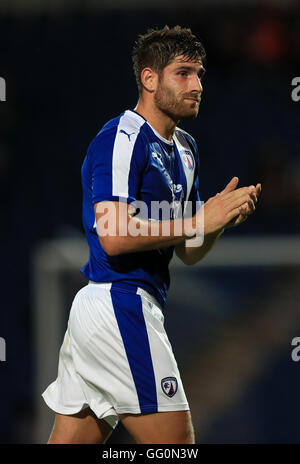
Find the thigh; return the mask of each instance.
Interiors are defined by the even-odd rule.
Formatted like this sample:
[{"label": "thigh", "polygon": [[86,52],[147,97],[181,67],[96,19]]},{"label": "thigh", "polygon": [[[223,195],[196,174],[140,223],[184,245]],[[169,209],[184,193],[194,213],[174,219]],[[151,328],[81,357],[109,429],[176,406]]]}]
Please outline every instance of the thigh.
[{"label": "thigh", "polygon": [[190,411],[171,411],[167,412],[133,415],[134,414],[120,414],[119,417],[126,429],[138,444],[193,444],[195,443],[193,426]]},{"label": "thigh", "polygon": [[96,416],[90,408],[85,408],[85,409],[76,414],[69,415],[57,414],[56,413],[54,425],[49,439],[48,444],[98,444],[105,443],[109,437],[113,429],[105,420],[99,419]]}]

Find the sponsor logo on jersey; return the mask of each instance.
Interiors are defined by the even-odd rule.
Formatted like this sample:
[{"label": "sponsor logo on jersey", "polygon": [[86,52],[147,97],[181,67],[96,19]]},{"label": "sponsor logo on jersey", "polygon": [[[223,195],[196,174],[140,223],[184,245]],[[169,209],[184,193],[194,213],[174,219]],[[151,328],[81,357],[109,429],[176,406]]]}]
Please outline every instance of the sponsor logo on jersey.
[{"label": "sponsor logo on jersey", "polygon": [[163,392],[169,397],[173,397],[176,394],[178,386],[176,377],[166,377],[161,380],[161,384]]},{"label": "sponsor logo on jersey", "polygon": [[161,164],[159,165],[163,166],[162,157],[161,159],[161,154],[154,152],[152,152],[152,156],[154,159],[158,159],[156,160]]},{"label": "sponsor logo on jersey", "polygon": [[181,192],[183,187],[182,188],[182,184],[173,184],[173,189],[174,193],[178,193]]},{"label": "sponsor logo on jersey", "polygon": [[182,158],[183,162],[187,169],[192,170],[193,170],[194,166],[194,161],[193,157],[190,153],[189,151],[185,150],[186,151],[181,151],[180,154]]},{"label": "sponsor logo on jersey", "polygon": [[135,134],[133,133],[128,133],[122,129],[118,132],[126,134],[128,136],[129,142],[130,140],[131,135]]}]

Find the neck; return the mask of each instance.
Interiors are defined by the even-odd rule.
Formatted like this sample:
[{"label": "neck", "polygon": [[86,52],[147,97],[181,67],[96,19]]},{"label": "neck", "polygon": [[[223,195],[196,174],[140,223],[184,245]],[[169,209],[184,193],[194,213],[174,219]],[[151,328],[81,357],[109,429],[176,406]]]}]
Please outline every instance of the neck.
[{"label": "neck", "polygon": [[138,102],[134,110],[146,119],[149,124],[163,137],[170,141],[171,141],[178,121],[176,121],[166,114],[164,113],[151,102],[147,102],[141,97]]}]

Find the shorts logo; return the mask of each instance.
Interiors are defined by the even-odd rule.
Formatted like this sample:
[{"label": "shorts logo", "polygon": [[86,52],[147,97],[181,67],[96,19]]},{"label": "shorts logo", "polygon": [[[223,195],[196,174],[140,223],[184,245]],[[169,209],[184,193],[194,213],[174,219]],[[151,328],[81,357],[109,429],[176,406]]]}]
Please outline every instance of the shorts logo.
[{"label": "shorts logo", "polygon": [[161,384],[163,392],[169,397],[173,397],[176,394],[178,385],[177,386],[177,381],[175,377],[167,377],[162,379]]}]

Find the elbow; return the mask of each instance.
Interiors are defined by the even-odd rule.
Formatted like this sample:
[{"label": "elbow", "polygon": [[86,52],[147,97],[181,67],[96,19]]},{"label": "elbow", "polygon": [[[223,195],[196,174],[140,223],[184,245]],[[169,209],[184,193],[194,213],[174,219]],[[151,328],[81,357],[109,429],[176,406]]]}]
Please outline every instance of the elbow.
[{"label": "elbow", "polygon": [[191,255],[186,257],[184,261],[183,261],[185,265],[190,266],[197,264],[199,261],[203,260],[203,259],[206,255],[206,253],[202,253],[202,254]]},{"label": "elbow", "polygon": [[181,259],[183,263],[187,266],[191,266],[197,263],[198,261],[199,260],[187,259]]},{"label": "elbow", "polygon": [[119,255],[124,251],[118,245],[117,240],[114,240],[115,238],[116,237],[106,236],[104,237],[99,237],[100,244],[103,249],[108,256],[115,256]]},{"label": "elbow", "polygon": [[178,258],[180,259],[183,264],[187,266],[191,266],[197,263],[198,261],[197,259],[193,259],[192,257],[185,254],[186,253],[180,254],[181,253],[176,253]]}]

